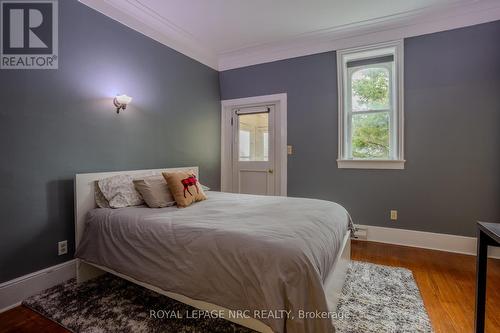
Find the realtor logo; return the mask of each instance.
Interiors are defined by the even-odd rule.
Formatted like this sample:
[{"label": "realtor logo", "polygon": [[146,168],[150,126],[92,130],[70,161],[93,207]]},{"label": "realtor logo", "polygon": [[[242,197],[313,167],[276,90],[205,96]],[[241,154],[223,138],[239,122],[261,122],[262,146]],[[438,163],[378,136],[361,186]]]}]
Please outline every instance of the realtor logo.
[{"label": "realtor logo", "polygon": [[58,69],[58,4],[57,0],[0,0],[0,17],[1,21],[0,28],[1,47],[0,52],[0,69]]}]

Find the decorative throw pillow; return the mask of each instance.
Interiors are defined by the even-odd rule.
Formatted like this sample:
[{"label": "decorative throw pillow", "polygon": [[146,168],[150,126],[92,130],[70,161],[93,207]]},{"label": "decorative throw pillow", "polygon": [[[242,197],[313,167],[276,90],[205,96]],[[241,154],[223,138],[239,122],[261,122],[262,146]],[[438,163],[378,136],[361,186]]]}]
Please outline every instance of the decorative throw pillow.
[{"label": "decorative throw pillow", "polygon": [[132,180],[137,191],[139,192],[146,203],[150,208],[159,208],[171,206],[175,205],[175,200],[171,193],[169,189],[166,181],[162,175],[146,177],[145,178]]},{"label": "decorative throw pillow", "polygon": [[99,180],[98,183],[100,189],[105,198],[107,199],[111,208],[119,208],[144,204],[143,200],[139,193],[135,190],[132,177],[128,175],[118,175]]},{"label": "decorative throw pillow", "polygon": [[194,202],[201,201],[207,199],[207,198],[200,184],[197,179],[196,175],[192,172],[186,172],[182,171],[180,172],[164,172],[163,175],[174,198],[179,208],[180,207],[186,207],[190,205]]},{"label": "decorative throw pillow", "polygon": [[94,188],[95,201],[98,207],[101,208],[110,208],[109,202],[108,201],[102,193],[98,185],[98,181],[95,181]]}]

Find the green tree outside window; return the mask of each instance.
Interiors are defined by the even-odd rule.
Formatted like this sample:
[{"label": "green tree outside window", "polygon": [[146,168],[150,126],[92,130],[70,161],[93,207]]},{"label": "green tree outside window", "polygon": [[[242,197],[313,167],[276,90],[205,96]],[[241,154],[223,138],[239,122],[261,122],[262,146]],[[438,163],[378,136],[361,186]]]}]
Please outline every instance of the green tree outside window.
[{"label": "green tree outside window", "polygon": [[353,158],[362,159],[389,159],[390,146],[389,133],[389,111],[384,111],[373,113],[365,113],[362,111],[388,110],[390,108],[389,79],[389,73],[386,68],[379,67],[375,68],[368,68],[360,70],[354,73],[352,79],[352,106],[353,110],[352,117],[352,154]]}]

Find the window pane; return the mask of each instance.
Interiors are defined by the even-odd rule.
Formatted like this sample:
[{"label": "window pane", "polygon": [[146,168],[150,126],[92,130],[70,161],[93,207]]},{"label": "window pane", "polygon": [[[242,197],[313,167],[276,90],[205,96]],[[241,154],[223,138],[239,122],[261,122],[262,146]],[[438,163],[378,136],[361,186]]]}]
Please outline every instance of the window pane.
[{"label": "window pane", "polygon": [[269,144],[268,140],[269,136],[267,130],[266,132],[262,132],[263,145],[263,149],[264,153],[263,152],[264,160],[268,161]]},{"label": "window pane", "polygon": [[239,121],[239,161],[268,161],[269,151],[269,147],[268,138],[269,128],[268,124],[269,120],[269,113],[259,113],[255,114],[241,115],[238,117]]},{"label": "window pane", "polygon": [[390,109],[389,77],[389,72],[387,68],[381,67],[371,67],[373,68],[368,68],[357,70],[352,74],[352,110],[355,111],[379,110]]},{"label": "window pane", "polygon": [[390,144],[389,135],[389,112],[380,112],[378,113],[361,113],[352,115],[352,157],[356,159],[389,159]]},{"label": "window pane", "polygon": [[240,130],[239,135],[239,151],[240,161],[245,160],[247,160],[246,161],[250,159],[250,132],[245,130]]}]

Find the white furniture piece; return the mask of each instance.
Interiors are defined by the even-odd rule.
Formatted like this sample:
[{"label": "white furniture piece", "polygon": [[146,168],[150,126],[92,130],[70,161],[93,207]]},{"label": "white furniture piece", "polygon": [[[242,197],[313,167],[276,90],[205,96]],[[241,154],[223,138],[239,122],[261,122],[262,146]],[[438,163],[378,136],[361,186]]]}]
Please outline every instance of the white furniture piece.
[{"label": "white furniture piece", "polygon": [[[235,323],[252,329],[259,332],[272,332],[271,328],[259,320],[251,318],[234,318],[234,316],[229,316],[229,310],[221,306],[198,300],[162,289],[150,284],[139,281],[129,276],[117,272],[112,269],[77,259],[77,283],[81,283],[98,276],[107,272],[168,297],[202,310],[224,313],[222,317]],[[85,218],[88,211],[97,207],[95,201],[95,181],[120,174],[125,174],[133,176],[139,176],[151,174],[157,174],[168,171],[172,171],[193,170],[199,179],[199,171],[198,167],[183,167],[181,168],[155,169],[112,172],[79,174],[75,175],[75,239],[77,248],[84,232],[85,224]],[[350,258],[350,234],[348,231],[343,240],[341,249],[337,255],[336,261],[334,267],[330,273],[324,287],[330,311],[335,311],[337,304],[345,278]]]}]

